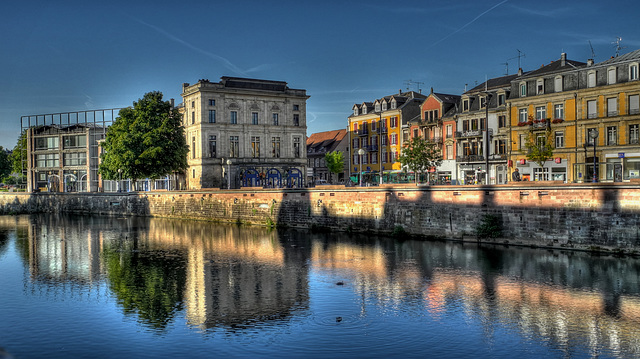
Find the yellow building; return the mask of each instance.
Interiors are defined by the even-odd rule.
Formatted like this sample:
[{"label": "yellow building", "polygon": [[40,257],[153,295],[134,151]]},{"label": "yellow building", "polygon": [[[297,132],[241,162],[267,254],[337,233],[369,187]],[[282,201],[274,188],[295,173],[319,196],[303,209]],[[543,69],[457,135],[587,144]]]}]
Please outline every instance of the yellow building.
[{"label": "yellow building", "polygon": [[[511,131],[510,136],[510,172],[517,167],[523,178],[529,180],[561,180],[567,182],[588,182],[597,181],[619,182],[640,177],[640,145],[638,139],[640,120],[639,102],[640,86],[638,79],[638,65],[640,61],[640,49],[596,64],[591,59],[586,63],[568,60],[563,52],[560,59],[538,69],[527,73],[513,80],[511,94],[508,101]],[[541,166],[527,159],[528,148],[525,143],[530,136],[537,145],[551,140],[554,148],[552,158]]]},{"label": "yellow building", "polygon": [[348,117],[348,137],[351,148],[350,155],[350,171],[352,179],[359,182],[361,175],[363,184],[375,184],[380,183],[380,171],[383,175],[382,182],[397,181],[395,175],[401,171],[401,165],[397,160],[402,148],[402,142],[408,140],[408,121],[420,116],[420,105],[427,96],[411,91],[383,97],[372,102],[364,102],[353,106],[353,114]]}]

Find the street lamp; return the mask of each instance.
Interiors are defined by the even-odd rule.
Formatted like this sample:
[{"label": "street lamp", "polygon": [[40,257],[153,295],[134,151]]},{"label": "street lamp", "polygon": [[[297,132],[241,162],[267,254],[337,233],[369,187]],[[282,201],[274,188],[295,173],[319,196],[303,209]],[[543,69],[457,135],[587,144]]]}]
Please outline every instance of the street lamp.
[{"label": "street lamp", "polygon": [[593,143],[594,152],[593,155],[593,175],[592,182],[595,183],[597,182],[596,160],[596,153],[597,139],[599,135],[598,130],[596,129],[592,129],[589,133],[589,137],[592,139]]},{"label": "street lamp", "polygon": [[359,157],[360,170],[359,177],[359,184],[361,188],[362,186],[362,157],[365,153],[364,149],[360,148],[358,151]]},{"label": "street lamp", "polygon": [[230,167],[232,163],[232,162],[229,158],[226,162],[228,166],[227,174],[228,180],[228,189],[232,188],[231,187],[231,176]]},{"label": "street lamp", "polygon": [[117,189],[118,187],[117,192],[121,192],[122,191],[121,188],[122,173],[122,169],[118,169],[118,174]]}]

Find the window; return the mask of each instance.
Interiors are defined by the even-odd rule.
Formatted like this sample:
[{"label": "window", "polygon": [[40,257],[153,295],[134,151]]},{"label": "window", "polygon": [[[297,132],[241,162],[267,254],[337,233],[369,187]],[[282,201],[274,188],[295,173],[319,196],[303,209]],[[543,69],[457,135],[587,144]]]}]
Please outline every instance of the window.
[{"label": "window", "polygon": [[638,95],[632,95],[630,96],[629,97],[629,114],[636,114],[640,113],[640,96]]},{"label": "window", "polygon": [[478,130],[478,119],[472,119],[471,122],[471,130]]},{"label": "window", "polygon": [[486,98],[487,97],[483,96],[481,97],[480,98],[480,108],[484,108],[486,105]]},{"label": "window", "polygon": [[536,86],[537,92],[535,93],[539,94],[537,95],[544,94],[544,80],[542,79],[538,79],[536,82]]},{"label": "window", "polygon": [[589,100],[591,101],[587,101],[587,118],[591,119],[596,118],[598,117],[597,110],[597,104],[596,100]]},{"label": "window", "polygon": [[239,136],[230,136],[230,144],[229,157],[233,157],[232,158],[240,156],[239,151]]},{"label": "window", "polygon": [[195,178],[196,176],[196,172],[194,168],[192,171],[192,178]]},{"label": "window", "polygon": [[258,125],[258,113],[256,112],[252,112],[252,125]]},{"label": "window", "polygon": [[36,150],[49,150],[58,149],[59,147],[59,138],[57,137],[39,137],[41,138],[36,138]]},{"label": "window", "polygon": [[503,127],[507,127],[507,123],[506,116],[504,115],[499,115],[498,118],[498,127],[503,128]]},{"label": "window", "polygon": [[86,136],[84,135],[75,135],[71,136],[64,136],[63,139],[64,143],[64,147],[65,149],[72,148],[86,148]]},{"label": "window", "polygon": [[452,138],[453,136],[453,126],[451,125],[447,125],[446,128],[446,137],[448,138]]},{"label": "window", "polygon": [[617,98],[608,98],[607,101],[607,114],[609,117],[618,115],[617,104]]},{"label": "window", "polygon": [[464,100],[463,101],[463,111],[468,111],[469,109],[469,101],[470,100],[466,99]]},{"label": "window", "polygon": [[278,126],[279,124],[279,114],[277,113],[273,113],[272,116],[273,124],[274,126]]},{"label": "window", "polygon": [[563,148],[564,146],[564,132],[560,131],[556,131],[555,134],[555,147],[558,148]]},{"label": "window", "polygon": [[252,157],[255,158],[259,158],[260,156],[260,137],[254,136],[251,137],[251,141]]},{"label": "window", "polygon": [[195,136],[192,137],[191,152],[192,158],[196,158],[196,143]]},{"label": "window", "polygon": [[523,150],[526,146],[525,147],[526,141],[526,134],[520,134],[519,137],[519,150]]},{"label": "window", "polygon": [[526,108],[519,110],[519,116],[518,118],[520,123],[523,123],[528,121],[528,112]]},{"label": "window", "polygon": [[607,145],[611,146],[617,144],[617,127],[615,126],[608,126],[607,129]]},{"label": "window", "polygon": [[390,127],[392,128],[396,128],[398,125],[398,118],[396,117],[392,117],[390,120]]},{"label": "window", "polygon": [[506,154],[506,140],[502,139],[500,140],[495,141],[495,144],[494,153],[499,154]]},{"label": "window", "polygon": [[216,111],[214,110],[209,110],[209,123],[215,123],[216,121]]},{"label": "window", "polygon": [[450,160],[454,158],[453,149],[453,145],[447,145],[446,148],[446,159],[448,159]]},{"label": "window", "polygon": [[616,72],[617,74],[616,68],[609,68],[607,71],[607,82],[609,85],[617,83],[616,82]]},{"label": "window", "polygon": [[191,116],[191,124],[195,124],[195,112],[192,111]]},{"label": "window", "polygon": [[57,154],[44,154],[36,155],[36,167],[59,167],[59,154],[55,153]]},{"label": "window", "polygon": [[358,165],[359,163],[359,156],[358,154],[354,154],[353,157],[353,163],[354,165]]},{"label": "window", "polygon": [[296,158],[300,158],[301,153],[300,149],[301,144],[300,139],[299,137],[294,137],[293,142],[294,157]]},{"label": "window", "polygon": [[639,144],[639,128],[640,126],[637,124],[631,124],[633,125],[629,125],[629,144]]},{"label": "window", "polygon": [[192,101],[191,106],[193,108],[195,108],[195,101]]},{"label": "window", "polygon": [[381,135],[380,139],[381,143],[381,146],[386,146],[388,144],[388,140],[386,135]]},{"label": "window", "polygon": [[356,107],[354,107],[354,113],[353,111],[354,116],[358,116],[358,108]]},{"label": "window", "polygon": [[629,80],[631,81],[638,80],[639,76],[638,75],[638,64],[631,64],[629,67]]},{"label": "window", "polygon": [[396,109],[397,105],[397,101],[395,99],[391,101],[391,109]]},{"label": "window", "polygon": [[499,94],[498,97],[498,106],[504,106],[506,103],[506,95],[504,94]]},{"label": "window", "polygon": [[299,111],[299,106],[298,104],[294,104],[293,107],[293,111]]},{"label": "window", "polygon": [[237,111],[230,111],[230,124],[237,124]]},{"label": "window", "polygon": [[554,107],[554,119],[564,119],[564,104],[556,104]]},{"label": "window", "polygon": [[358,138],[354,138],[352,141],[352,148],[355,149],[359,148],[359,143]]},{"label": "window", "polygon": [[216,135],[213,135],[209,136],[209,155],[211,158],[215,158],[217,154],[216,141]]},{"label": "window", "polygon": [[587,87],[595,87],[596,85],[596,71],[590,71],[587,76]]},{"label": "window", "polygon": [[543,148],[546,144],[546,135],[543,133],[537,133],[536,136],[536,146],[539,148]]},{"label": "window", "polygon": [[419,136],[419,132],[418,129],[414,129],[413,132],[413,138],[417,138]]},{"label": "window", "polygon": [[554,88],[555,92],[559,92],[563,91],[563,80],[562,76],[559,75],[554,78]]},{"label": "window", "polygon": [[272,137],[272,157],[275,158],[280,158],[280,137]]},{"label": "window", "polygon": [[398,136],[397,134],[393,134],[390,136],[391,144],[391,145],[395,145],[397,144],[397,140]]},{"label": "window", "polygon": [[524,83],[520,83],[520,97],[526,97],[527,93],[527,87],[526,82],[522,82]]},{"label": "window", "polygon": [[536,119],[539,120],[546,119],[546,106],[538,106],[540,107],[536,107]]},{"label": "window", "polygon": [[374,120],[372,120],[371,125],[370,124],[371,130],[372,132],[376,132],[376,121]]},{"label": "window", "polygon": [[87,158],[86,153],[65,153],[63,159],[64,166],[85,166],[87,163]]},{"label": "window", "polygon": [[215,106],[215,99],[209,99],[209,106]]},{"label": "window", "polygon": [[380,103],[376,103],[375,106],[375,112],[380,112],[380,107],[381,109]]},{"label": "window", "polygon": [[299,114],[294,114],[293,117],[293,124],[294,126],[298,126],[300,125],[299,122],[300,122],[299,119]]},{"label": "window", "polygon": [[386,111],[388,106],[387,102],[385,100],[382,104],[382,111]]}]

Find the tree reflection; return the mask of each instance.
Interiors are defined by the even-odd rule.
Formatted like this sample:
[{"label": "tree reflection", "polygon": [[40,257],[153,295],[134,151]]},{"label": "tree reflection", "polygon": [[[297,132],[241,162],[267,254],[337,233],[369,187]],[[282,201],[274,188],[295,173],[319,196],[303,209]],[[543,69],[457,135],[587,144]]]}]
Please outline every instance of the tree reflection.
[{"label": "tree reflection", "polygon": [[180,256],[171,255],[165,252],[154,252],[138,251],[135,239],[133,242],[121,242],[123,246],[108,246],[104,249],[103,254],[110,286],[126,314],[136,314],[141,322],[157,330],[164,330],[171,321],[177,312],[183,309],[182,300],[185,289],[186,275],[185,264],[186,260]]}]

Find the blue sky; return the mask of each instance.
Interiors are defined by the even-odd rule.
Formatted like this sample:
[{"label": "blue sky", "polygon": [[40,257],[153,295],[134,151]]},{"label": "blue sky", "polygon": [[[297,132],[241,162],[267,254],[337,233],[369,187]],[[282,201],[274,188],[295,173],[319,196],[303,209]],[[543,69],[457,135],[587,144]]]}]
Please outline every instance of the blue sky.
[{"label": "blue sky", "polygon": [[432,86],[436,92],[459,94],[488,78],[506,75],[516,73],[518,66],[518,49],[525,56],[519,59],[524,70],[530,70],[560,58],[562,51],[572,60],[585,61],[592,56],[589,40],[593,47],[596,62],[603,61],[615,54],[614,40],[621,36],[622,54],[640,48],[640,1],[526,1],[522,0],[460,1],[249,1],[245,0],[223,1],[35,1],[26,0],[3,3],[3,19],[0,23],[0,124],[0,147],[14,148],[20,129],[20,116],[129,106],[147,92],[156,90],[179,103],[182,82],[194,83],[199,79],[218,81],[222,75],[286,81],[290,87],[306,89],[310,98],[307,104],[308,133],[344,128],[353,104],[376,99],[408,88],[428,93]]}]

